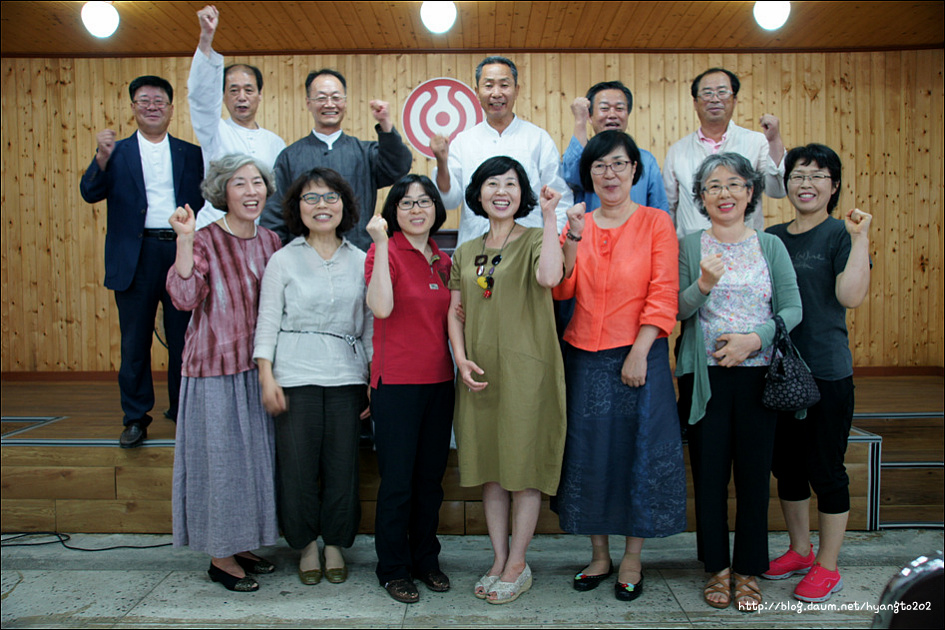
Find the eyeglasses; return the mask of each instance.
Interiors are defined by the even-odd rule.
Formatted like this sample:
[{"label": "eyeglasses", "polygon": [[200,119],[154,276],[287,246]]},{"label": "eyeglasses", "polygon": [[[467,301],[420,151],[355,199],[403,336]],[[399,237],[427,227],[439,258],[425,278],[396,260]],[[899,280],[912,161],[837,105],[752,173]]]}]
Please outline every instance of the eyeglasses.
[{"label": "eyeglasses", "polygon": [[830,175],[819,173],[815,173],[813,174],[793,174],[788,177],[789,184],[800,185],[805,181],[809,181],[813,184],[832,179]]},{"label": "eyeglasses", "polygon": [[423,197],[416,200],[407,199],[405,198],[400,200],[397,205],[398,209],[405,211],[409,211],[413,209],[414,205],[424,209],[432,207],[434,203],[432,199],[428,197]]},{"label": "eyeglasses", "polygon": [[333,191],[322,194],[315,193],[313,192],[307,193],[301,196],[301,200],[311,205],[316,205],[320,200],[324,200],[328,205],[337,202],[340,198],[340,194]]},{"label": "eyeglasses", "polygon": [[346,95],[338,94],[333,94],[331,95],[320,95],[316,97],[306,99],[313,102],[320,106],[328,103],[339,104],[346,102]]},{"label": "eyeglasses", "polygon": [[148,109],[153,108],[158,110],[162,110],[169,106],[169,102],[163,99],[142,99],[144,98],[131,101],[137,106],[142,109]]},{"label": "eyeglasses", "polygon": [[703,193],[708,196],[716,196],[720,195],[723,189],[728,190],[729,193],[735,195],[749,188],[747,184],[743,182],[732,182],[724,185],[722,184],[713,184],[703,188]]},{"label": "eyeglasses", "polygon": [[698,93],[699,98],[704,101],[710,101],[716,98],[721,101],[727,100],[733,97],[734,93],[730,90],[726,88],[720,88],[716,90],[704,89]]},{"label": "eyeglasses", "polygon": [[610,164],[600,163],[596,163],[592,165],[590,170],[593,175],[604,175],[608,168],[614,173],[620,173],[626,170],[631,163],[629,160],[616,160]]}]

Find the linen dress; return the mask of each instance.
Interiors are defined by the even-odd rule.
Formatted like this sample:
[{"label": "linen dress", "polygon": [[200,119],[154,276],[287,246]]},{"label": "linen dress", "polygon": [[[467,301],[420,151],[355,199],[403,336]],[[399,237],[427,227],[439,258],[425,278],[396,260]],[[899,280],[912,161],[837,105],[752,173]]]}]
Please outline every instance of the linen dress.
[{"label": "linen dress", "polygon": [[173,545],[186,546],[217,558],[274,544],[278,538],[275,505],[275,456],[272,423],[263,406],[257,372],[252,356],[260,284],[268,259],[281,247],[277,234],[260,227],[255,238],[243,239],[230,234],[214,223],[196,233],[194,244],[194,272],[187,280],[180,277],[172,265],[168,273],[167,288],[177,309],[194,311],[186,336],[183,360],[183,379],[176,435],[173,483]]},{"label": "linen dress", "polygon": [[[505,247],[493,274],[495,282],[491,297],[486,299],[476,281],[475,257],[483,252],[483,239],[479,238],[463,243],[454,254],[449,289],[460,291],[465,315],[464,335],[467,357],[485,370],[476,380],[489,382],[481,392],[472,392],[458,379],[454,424],[459,454],[461,485],[468,487],[496,481],[504,490],[515,491],[533,488],[554,496],[559,482],[566,431],[564,370],[555,329],[551,291],[537,284],[536,271],[542,240],[542,228],[529,228],[523,235]],[[485,249],[488,270],[499,249]]]}]

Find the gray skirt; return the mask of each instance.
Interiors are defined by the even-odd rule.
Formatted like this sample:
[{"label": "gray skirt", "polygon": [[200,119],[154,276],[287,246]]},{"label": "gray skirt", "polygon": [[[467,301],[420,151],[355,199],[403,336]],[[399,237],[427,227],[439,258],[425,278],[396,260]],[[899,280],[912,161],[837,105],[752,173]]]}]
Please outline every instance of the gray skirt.
[{"label": "gray skirt", "polygon": [[273,544],[278,540],[274,481],[275,453],[272,421],[263,407],[256,369],[230,376],[183,378],[177,426],[173,484],[173,537],[175,546],[187,546],[215,557],[223,557]]}]

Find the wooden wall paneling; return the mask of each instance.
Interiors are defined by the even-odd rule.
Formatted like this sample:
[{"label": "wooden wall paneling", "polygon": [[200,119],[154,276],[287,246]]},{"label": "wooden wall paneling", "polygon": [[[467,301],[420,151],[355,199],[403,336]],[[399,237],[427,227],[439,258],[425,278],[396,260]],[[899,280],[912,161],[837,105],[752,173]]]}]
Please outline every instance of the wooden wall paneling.
[{"label": "wooden wall paneling", "polygon": [[19,259],[23,283],[21,296],[24,300],[23,306],[27,319],[24,340],[28,345],[22,359],[27,370],[39,369],[36,356],[41,341],[36,327],[40,325],[37,288],[37,246],[42,242],[39,221],[34,208],[36,196],[41,193],[37,182],[37,155],[36,150],[37,128],[43,126],[41,121],[30,116],[36,95],[37,83],[34,77],[37,60],[29,60],[17,78],[19,106],[21,113],[19,130],[22,134],[19,145],[21,182],[20,195],[22,211],[18,214],[22,226],[21,237],[32,246],[21,251]]},{"label": "wooden wall paneling", "polygon": [[[0,257],[0,288],[3,298],[0,308],[0,330],[2,334],[0,341],[0,353],[4,358],[4,369],[9,365],[19,367],[16,362],[22,351],[20,346],[19,335],[23,325],[23,313],[20,307],[21,299],[17,292],[21,285],[19,273],[13,270],[14,261],[18,260],[23,241],[20,235],[20,222],[12,208],[19,207],[19,180],[18,155],[15,151],[19,131],[15,94],[9,94],[6,88],[0,91],[0,125],[5,130],[0,161],[2,186],[0,190],[0,205],[3,209],[3,219],[0,223],[0,239],[4,245]],[[2,86],[9,86],[15,83],[17,65],[8,59],[2,59]],[[9,356],[11,363],[6,362]]]},{"label": "wooden wall paneling", "polygon": [[[835,130],[831,146],[839,155],[843,168],[842,172],[843,186],[838,206],[847,208],[861,206],[871,212],[867,196],[868,190],[864,187],[857,188],[860,160],[867,157],[866,150],[860,144],[856,126],[857,114],[855,94],[856,84],[856,59],[851,55],[829,55],[828,59],[832,60],[836,78],[829,98],[832,103],[831,117],[834,122],[828,125],[828,129]],[[878,299],[874,281],[866,300],[856,311],[848,311],[848,332],[851,342],[854,365],[870,365],[871,332],[870,321],[870,303]],[[871,255],[875,263],[876,228],[875,218],[871,228]]]},{"label": "wooden wall paneling", "polygon": [[[34,194],[28,209],[34,220],[30,223],[33,230],[36,245],[30,253],[30,290],[32,294],[31,314],[34,318],[32,334],[33,344],[30,361],[36,370],[45,371],[50,369],[47,360],[51,340],[48,336],[48,321],[57,316],[50,301],[52,279],[47,276],[50,265],[50,239],[55,238],[49,222],[47,165],[51,161],[40,159],[44,155],[49,155],[49,125],[33,123],[28,144],[31,154],[31,176]],[[33,59],[30,65],[30,92],[29,105],[32,111],[45,111],[50,114],[46,100],[46,59]],[[40,313],[49,313],[49,318],[41,318]]]},{"label": "wooden wall paneling", "polygon": [[[881,213],[875,213],[871,227],[871,254],[873,265],[869,300],[861,309],[868,317],[863,348],[865,353],[866,365],[877,365],[876,358],[881,354],[883,346],[883,332],[881,327],[875,324],[882,321],[884,289],[883,282],[886,260],[883,252],[885,216]],[[873,196],[871,183],[874,158],[872,151],[873,121],[871,115],[874,103],[869,99],[854,97],[852,104],[854,154],[856,160],[852,169],[847,168],[856,196],[869,208],[878,207]],[[853,60],[851,75],[854,94],[863,89],[869,89],[872,78],[869,71],[869,53],[853,53],[849,55]]]},{"label": "wooden wall paneling", "polygon": [[[659,110],[654,106],[651,111],[650,133],[652,141],[647,150],[654,154],[662,169],[664,165],[666,153],[673,142],[680,137],[679,128],[684,109],[687,105],[691,109],[691,99],[681,101],[678,95],[681,69],[680,56],[660,56],[661,106]],[[660,120],[654,125],[651,119]]]},{"label": "wooden wall paneling", "polygon": [[56,502],[52,500],[32,499],[34,500],[5,499],[0,501],[0,509],[3,515],[2,527],[4,531],[13,532],[43,532],[58,531],[56,521]]},{"label": "wooden wall paneling", "polygon": [[[81,232],[81,225],[77,219],[81,198],[78,192],[74,175],[81,168],[79,162],[74,99],[70,93],[74,86],[73,63],[69,60],[58,60],[56,64],[57,106],[59,110],[60,126],[55,150],[63,158],[57,165],[54,180],[56,193],[51,198],[55,211],[61,222],[60,235],[62,246],[62,260],[65,269],[80,270],[79,236]],[[84,342],[81,324],[81,299],[82,287],[77,278],[58,273],[58,269],[54,269],[55,275],[66,287],[57,298],[63,304],[59,335],[63,353],[56,356],[58,370],[74,370]]]},{"label": "wooden wall paneling", "polygon": [[886,260],[880,282],[883,288],[882,312],[881,321],[891,324],[883,327],[883,339],[879,354],[890,353],[894,356],[892,365],[901,365],[903,356],[900,346],[900,322],[899,294],[903,288],[903,279],[899,275],[900,237],[896,209],[889,199],[888,192],[893,183],[888,180],[889,170],[888,146],[896,140],[895,130],[887,126],[898,111],[892,98],[886,98],[885,91],[887,73],[886,68],[886,53],[870,53],[870,80],[875,94],[871,128],[871,158],[870,179],[873,204],[884,209],[883,226],[882,230],[884,255]]},{"label": "wooden wall paneling", "polygon": [[[945,325],[945,311],[943,303],[943,273],[942,263],[943,241],[942,235],[945,199],[945,153],[942,149],[945,136],[945,78],[943,74],[943,62],[945,51],[940,49],[923,56],[920,63],[929,94],[928,106],[925,111],[929,113],[930,122],[926,136],[928,143],[926,151],[929,158],[929,168],[922,174],[932,178],[929,187],[929,201],[928,206],[931,210],[929,228],[929,249],[930,257],[929,268],[930,286],[933,290],[928,327],[926,334],[930,353],[928,360],[929,364],[941,365],[945,358],[945,335],[942,330]],[[926,91],[924,87],[917,92],[925,98]]]},{"label": "wooden wall paneling", "polygon": [[117,532],[172,533],[171,502],[158,500],[135,500],[131,501],[115,500],[86,501],[81,500],[64,499],[56,501],[57,531],[88,533]]},{"label": "wooden wall paneling", "polygon": [[[81,238],[83,272],[87,279],[84,283],[85,309],[83,313],[85,325],[93,327],[94,332],[87,333],[86,360],[80,369],[117,370],[118,364],[119,339],[117,328],[117,312],[111,292],[104,289],[104,246],[106,227],[106,209],[104,203],[89,205],[79,196],[80,221],[83,226]],[[105,82],[104,59],[77,59],[76,63],[77,143],[77,156],[80,166],[73,179],[73,185],[78,187],[82,176],[93,158],[96,146],[95,134],[105,128],[113,128],[121,136],[116,116],[106,120],[106,115],[118,116],[114,110],[119,101],[117,93],[106,99],[106,92],[111,86]]]},{"label": "wooden wall paneling", "polygon": [[63,199],[64,195],[59,188],[57,174],[61,172],[64,161],[60,148],[59,136],[62,128],[61,112],[59,108],[57,85],[58,81],[57,60],[43,60],[43,70],[41,76],[43,83],[43,99],[40,106],[46,109],[53,124],[44,126],[44,145],[41,152],[50,155],[59,155],[59,160],[43,160],[42,195],[35,202],[35,207],[43,213],[45,223],[44,232],[48,235],[41,251],[43,260],[41,274],[44,297],[44,309],[52,312],[53,319],[47,318],[42,331],[45,351],[43,358],[44,371],[61,369],[57,356],[68,356],[65,341],[62,335],[66,316],[63,300],[68,298],[67,278],[54,270],[70,267],[64,265],[62,209],[56,204],[55,210],[50,203],[51,199]]},{"label": "wooden wall paneling", "polygon": [[[548,131],[561,149],[567,146],[574,126],[569,104],[595,81],[618,78],[632,88],[636,102],[629,128],[634,137],[662,163],[668,146],[698,126],[688,89],[692,77],[715,64],[736,69],[745,81],[735,116],[737,124],[756,129],[759,115],[770,110],[783,120],[783,135],[788,146],[814,141],[824,142],[839,152],[846,168],[841,210],[858,205],[875,214],[872,232],[873,281],[868,302],[849,316],[855,366],[942,365],[942,257],[943,119],[942,50],[835,54],[686,53],[653,55],[596,53],[514,54],[522,74],[518,112]],[[106,204],[87,205],[78,195],[78,180],[94,154],[96,133],[107,126],[124,138],[135,130],[127,92],[128,81],[139,74],[155,73],[171,79],[178,95],[171,133],[192,141],[185,85],[191,57],[157,59],[3,60],[2,117],[6,138],[3,149],[3,370],[117,370],[120,358],[117,315],[112,294],[102,287]],[[429,77],[453,75],[474,86],[474,69],[483,53],[425,55],[301,55],[238,57],[261,67],[266,80],[261,118],[290,144],[312,130],[301,86],[309,69],[335,66],[350,78],[348,132],[361,137],[374,137],[368,102],[374,97],[390,101],[397,117],[410,88]],[[789,203],[765,203],[770,222],[790,219]],[[430,174],[433,162],[415,153],[414,171]],[[164,366],[163,350],[157,350],[154,367]]]},{"label": "wooden wall paneling", "polygon": [[[628,128],[632,126],[638,146],[656,155],[653,149],[659,147],[660,153],[664,151],[666,99],[665,56],[647,56],[645,70],[638,69],[632,80],[639,89],[633,93],[635,102],[638,92],[646,98],[641,103],[635,103]],[[658,164],[662,165],[662,159],[657,157]]]},{"label": "wooden wall paneling", "polygon": [[913,139],[906,137],[903,123],[904,99],[907,78],[904,73],[902,52],[894,51],[885,53],[886,68],[883,93],[886,103],[885,128],[894,135],[887,144],[885,154],[885,193],[883,204],[895,218],[895,232],[898,243],[898,262],[895,274],[898,278],[897,321],[898,345],[902,365],[915,365],[917,358],[917,346],[910,341],[920,335],[921,326],[915,312],[916,293],[919,279],[914,271],[915,249],[915,238],[922,228],[915,223],[915,216],[908,216],[902,212],[907,206],[902,195],[908,187],[903,180],[905,164],[909,161],[907,156],[913,145]]},{"label": "wooden wall paneling", "polygon": [[[924,360],[928,352],[926,345],[920,341],[922,331],[928,328],[928,279],[926,266],[921,261],[928,259],[929,210],[927,206],[921,207],[916,202],[917,180],[916,162],[919,155],[920,140],[916,132],[915,118],[917,113],[916,74],[916,51],[903,51],[900,55],[901,79],[902,83],[901,96],[902,100],[900,133],[902,138],[900,159],[901,165],[899,190],[900,210],[899,216],[901,229],[910,230],[912,252],[908,265],[913,281],[912,300],[907,312],[911,313],[910,320],[912,324],[909,338],[910,364]],[[902,211],[912,207],[915,213],[911,216]]]},{"label": "wooden wall paneling", "polygon": [[34,467],[2,466],[2,499],[115,499],[115,469],[110,467],[58,467],[38,466]]}]

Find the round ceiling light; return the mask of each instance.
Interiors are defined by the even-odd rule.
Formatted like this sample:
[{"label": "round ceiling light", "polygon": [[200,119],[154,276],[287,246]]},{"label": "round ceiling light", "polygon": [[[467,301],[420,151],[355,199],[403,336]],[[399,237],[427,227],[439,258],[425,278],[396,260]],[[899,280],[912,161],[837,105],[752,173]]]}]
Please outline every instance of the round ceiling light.
[{"label": "round ceiling light", "polygon": [[789,1],[758,1],[754,3],[753,14],[756,21],[761,28],[772,31],[781,28],[787,21],[791,9]]},{"label": "round ceiling light", "polygon": [[455,3],[451,1],[425,1],[421,3],[420,13],[421,19],[425,27],[434,34],[441,34],[446,32],[454,25],[457,15],[457,11]]},{"label": "round ceiling light", "polygon": [[111,2],[99,1],[86,2],[81,11],[81,17],[84,25],[91,35],[100,38],[105,38],[111,36],[116,30],[119,24],[120,18],[118,12]]}]

